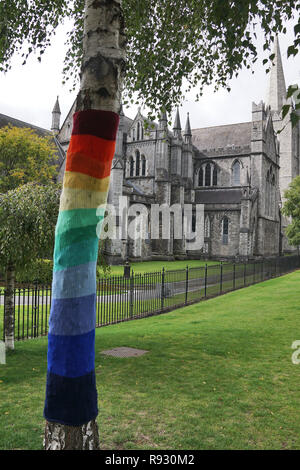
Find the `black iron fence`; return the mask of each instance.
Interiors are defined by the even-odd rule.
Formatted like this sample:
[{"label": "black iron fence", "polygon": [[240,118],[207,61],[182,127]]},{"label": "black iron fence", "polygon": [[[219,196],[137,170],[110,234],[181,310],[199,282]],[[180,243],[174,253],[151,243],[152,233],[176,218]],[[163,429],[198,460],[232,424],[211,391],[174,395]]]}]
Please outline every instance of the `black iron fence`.
[{"label": "black iron fence", "polygon": [[[241,263],[222,263],[217,265],[189,268],[178,270],[165,270],[141,274],[133,274],[128,278],[121,276],[112,276],[100,279],[97,284],[96,321],[97,327],[103,326],[161,313],[208,298],[216,296],[272,278],[300,268],[300,258],[295,255]],[[51,302],[51,287],[36,284],[16,287],[14,293],[15,335],[16,340],[32,338],[47,334]],[[0,286],[0,338],[4,336],[5,300],[5,288]]]}]

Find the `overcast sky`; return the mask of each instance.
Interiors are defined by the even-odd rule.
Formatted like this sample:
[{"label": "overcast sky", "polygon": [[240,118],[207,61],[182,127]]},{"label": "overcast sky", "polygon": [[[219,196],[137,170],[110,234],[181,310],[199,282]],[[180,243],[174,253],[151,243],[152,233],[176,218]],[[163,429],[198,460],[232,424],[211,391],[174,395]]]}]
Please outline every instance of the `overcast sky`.
[{"label": "overcast sky", "polygon": [[[28,122],[47,129],[51,128],[51,112],[58,94],[62,113],[61,124],[65,118],[76,96],[75,92],[69,92],[70,84],[62,85],[62,76],[63,60],[65,51],[64,42],[65,28],[61,27],[53,41],[52,45],[43,56],[41,64],[38,62],[35,56],[31,57],[27,64],[23,67],[21,58],[16,56],[13,60],[13,69],[6,74],[0,73],[0,113]],[[238,78],[232,80],[230,94],[225,89],[214,93],[211,88],[207,88],[204,95],[199,102],[195,102],[195,93],[190,93],[186,101],[180,110],[182,127],[184,127],[187,112],[190,113],[191,128],[195,128],[241,122],[251,121],[251,109],[252,101],[258,102],[265,99],[269,77],[264,70],[261,55],[254,68],[254,76],[249,70],[243,70]],[[293,39],[293,26],[289,23],[287,35],[279,36],[287,86],[293,83],[300,83],[300,56],[287,59],[286,49]],[[125,109],[126,116],[134,118],[137,108]]]}]

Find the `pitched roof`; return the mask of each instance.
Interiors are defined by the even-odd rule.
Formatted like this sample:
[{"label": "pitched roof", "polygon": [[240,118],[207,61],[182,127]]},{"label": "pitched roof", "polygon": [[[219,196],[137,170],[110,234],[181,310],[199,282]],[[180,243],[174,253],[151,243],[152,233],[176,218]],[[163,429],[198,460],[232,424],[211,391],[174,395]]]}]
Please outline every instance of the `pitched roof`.
[{"label": "pitched roof", "polygon": [[37,136],[44,137],[49,136],[53,138],[55,144],[57,149],[56,155],[58,159],[50,163],[56,165],[60,168],[65,158],[65,153],[59,142],[55,136],[53,135],[51,131],[44,129],[26,122],[1,114],[0,115],[0,128],[4,127],[10,124],[15,127],[25,128],[29,128],[36,132]]},{"label": "pitched roof", "polygon": [[4,127],[10,124],[15,127],[28,128],[30,128],[34,130],[38,135],[43,137],[52,134],[51,131],[44,129],[34,125],[14,118],[3,114],[0,114],[0,128]]},{"label": "pitched roof", "polygon": [[131,126],[133,122],[133,120],[124,115],[123,118],[123,123],[125,132],[128,133]]},{"label": "pitched roof", "polygon": [[192,144],[201,151],[210,150],[226,149],[226,147],[241,147],[250,146],[251,142],[251,138],[252,122],[247,122],[235,124],[225,125],[195,129],[192,130]]}]

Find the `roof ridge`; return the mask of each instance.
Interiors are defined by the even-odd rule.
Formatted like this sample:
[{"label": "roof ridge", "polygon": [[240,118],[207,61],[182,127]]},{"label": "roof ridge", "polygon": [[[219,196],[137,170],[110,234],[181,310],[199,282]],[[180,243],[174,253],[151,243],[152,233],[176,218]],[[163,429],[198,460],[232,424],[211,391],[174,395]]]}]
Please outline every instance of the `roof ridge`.
[{"label": "roof ridge", "polygon": [[199,127],[191,130],[193,131],[191,132],[198,130],[208,129],[224,127],[229,126],[233,126],[243,124],[252,124],[252,121],[247,121],[245,122],[241,122],[229,124],[226,124],[214,126]]},{"label": "roof ridge", "polygon": [[51,134],[51,131],[47,129],[41,127],[19,119],[11,116],[0,113],[0,116],[2,116],[11,120],[17,121],[24,124],[27,124],[28,126],[36,128],[49,133]]}]

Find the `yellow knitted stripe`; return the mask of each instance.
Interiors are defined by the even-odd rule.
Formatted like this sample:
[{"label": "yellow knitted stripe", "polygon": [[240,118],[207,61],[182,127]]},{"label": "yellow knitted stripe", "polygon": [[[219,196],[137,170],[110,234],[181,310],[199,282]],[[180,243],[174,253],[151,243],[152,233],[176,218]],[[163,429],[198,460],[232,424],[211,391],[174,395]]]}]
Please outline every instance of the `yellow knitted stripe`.
[{"label": "yellow knitted stripe", "polygon": [[97,208],[99,205],[106,204],[107,198],[107,191],[93,191],[85,189],[81,189],[69,188],[64,187],[61,196],[60,201],[60,205],[59,210],[62,211],[77,209],[88,209]]},{"label": "yellow knitted stripe", "polygon": [[93,177],[82,173],[66,171],[64,177],[63,184],[64,188],[88,189],[94,191],[103,192],[108,191],[110,179],[110,177],[102,178],[103,179]]}]

